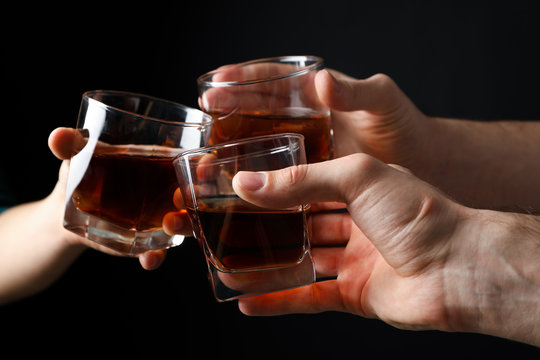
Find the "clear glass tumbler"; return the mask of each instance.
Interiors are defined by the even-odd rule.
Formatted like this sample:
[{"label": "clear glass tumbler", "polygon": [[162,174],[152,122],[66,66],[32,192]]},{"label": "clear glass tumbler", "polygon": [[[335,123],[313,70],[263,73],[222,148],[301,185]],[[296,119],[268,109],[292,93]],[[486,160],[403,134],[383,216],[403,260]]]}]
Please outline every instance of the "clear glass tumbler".
[{"label": "clear glass tumbler", "polygon": [[319,100],[315,87],[314,79],[318,71],[324,68],[323,58],[314,56],[283,56],[255,60],[224,66],[198,77],[199,105],[202,110],[212,116],[214,121],[211,137],[211,145],[248,137],[282,133],[301,133],[305,138],[305,145],[308,163],[318,162],[330,159],[333,155],[332,126],[329,109]]},{"label": "clear glass tumbler", "polygon": [[179,244],[183,238],[166,234],[162,229],[162,220],[165,214],[171,211],[178,211],[173,202],[173,195],[178,186],[172,159],[182,151],[207,145],[212,123],[211,118],[202,112],[173,102],[144,95],[117,91],[91,91],[83,95],[77,126],[80,136],[74,145],[76,154],[71,159],[66,195],[64,227],[73,232],[128,256],[136,256],[145,251],[163,249]]},{"label": "clear glass tumbler", "polygon": [[309,205],[301,205],[285,209],[270,209],[258,207],[241,199],[233,190],[232,179],[238,171],[269,171],[306,163],[303,136],[298,134],[280,134],[245,139],[185,152],[174,160],[181,192],[197,239],[205,254],[211,283],[216,299],[222,301],[311,284],[315,281],[315,273],[311,255],[309,236]]}]

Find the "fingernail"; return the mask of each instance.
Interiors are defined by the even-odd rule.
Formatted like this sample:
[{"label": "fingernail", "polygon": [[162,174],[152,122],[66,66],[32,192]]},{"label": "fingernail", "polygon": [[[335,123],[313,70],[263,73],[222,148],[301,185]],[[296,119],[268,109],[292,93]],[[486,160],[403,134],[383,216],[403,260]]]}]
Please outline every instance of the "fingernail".
[{"label": "fingernail", "polygon": [[239,172],[236,176],[239,184],[244,190],[251,191],[256,191],[260,189],[265,185],[266,181],[266,174],[263,172]]}]

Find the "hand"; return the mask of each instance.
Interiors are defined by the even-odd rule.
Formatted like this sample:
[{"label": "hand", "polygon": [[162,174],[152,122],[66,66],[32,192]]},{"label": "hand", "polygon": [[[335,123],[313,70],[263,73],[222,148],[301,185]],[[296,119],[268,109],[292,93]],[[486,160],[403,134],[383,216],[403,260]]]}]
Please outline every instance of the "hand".
[{"label": "hand", "polygon": [[[331,115],[334,132],[335,157],[339,157],[359,152],[367,153],[387,163],[399,164],[410,169],[420,178],[430,180],[434,177],[432,173],[440,169],[439,159],[436,154],[442,143],[439,134],[444,133],[444,122],[425,116],[399,88],[393,80],[386,75],[378,74],[366,79],[358,80],[334,70],[327,69],[317,72],[314,76],[302,77],[305,86],[315,86],[315,91],[304,90],[299,96],[317,97],[317,99],[303,98],[303,102],[314,108],[320,107],[320,102],[331,109]],[[207,112],[225,114],[238,111],[251,112],[290,106],[290,95],[293,84],[285,79],[276,83],[260,84],[256,87],[217,87],[206,90],[199,98],[199,106]],[[212,81],[226,81],[230,79],[240,79],[249,80],[266,78],[273,74],[283,74],[289,72],[290,68],[283,64],[263,65],[257,64],[239,68],[233,65],[220,67],[213,77]],[[235,127],[228,132],[239,131]]]},{"label": "hand", "polygon": [[438,133],[438,122],[424,115],[399,88],[393,80],[384,74],[378,74],[364,80],[355,79],[334,70],[323,70],[318,72],[315,81],[317,93],[321,101],[331,109],[332,122],[334,127],[335,151],[337,157],[362,152],[369,154],[386,163],[398,164],[411,170],[416,174],[423,173],[430,168],[431,161],[429,149],[434,149],[438,146],[434,139]]},{"label": "hand", "polygon": [[[69,128],[57,128],[49,135],[49,147],[53,154],[63,162],[60,169],[58,182],[54,190],[49,199],[61,205],[62,209],[65,199],[65,191],[69,166],[69,159],[84,147],[85,143],[79,131]],[[67,242],[71,244],[81,244],[112,255],[121,255],[121,254],[101,245],[72,233],[62,228],[62,234]],[[157,268],[161,265],[165,258],[166,252],[162,250],[150,251],[144,253],[139,256],[139,260],[142,267],[147,270],[152,270]]]},{"label": "hand", "polygon": [[243,199],[262,207],[279,208],[312,202],[314,210],[335,207],[338,202],[347,207],[350,213],[314,213],[313,218],[313,255],[318,277],[338,276],[335,280],[323,281],[310,286],[241,300],[239,304],[241,310],[247,314],[266,315],[301,312],[344,311],[368,317],[377,317],[400,327],[448,328],[444,304],[444,282],[441,271],[449,257],[451,235],[458,231],[459,219],[465,215],[466,210],[448,200],[434,188],[416,179],[404,170],[390,167],[364,154],[357,154],[323,163],[294,167],[279,171],[264,173],[238,173],[233,182],[234,189]]},{"label": "hand", "polygon": [[347,207],[348,213],[314,213],[313,218],[312,252],[318,277],[336,277],[308,286],[239,300],[240,310],[249,315],[273,315],[289,313],[310,313],[326,311],[341,311],[380,319],[399,328],[478,332],[540,345],[540,337],[536,328],[540,318],[539,277],[540,266],[536,260],[540,254],[537,236],[540,226],[536,217],[467,208],[450,200],[436,188],[416,178],[400,166],[389,166],[365,154],[355,154],[330,161],[261,173],[239,172],[233,180],[234,191],[244,199],[261,207],[280,208],[312,202],[314,209],[326,209],[340,203]]},{"label": "hand", "polygon": [[536,180],[540,174],[540,168],[537,160],[540,155],[540,121],[471,121],[460,119],[429,117],[422,113],[388,76],[379,74],[364,80],[357,80],[333,70],[323,70],[317,73],[315,84],[319,98],[331,109],[335,138],[335,150],[337,157],[360,152],[367,153],[386,163],[398,164],[409,169],[419,178],[435,186],[455,200],[465,205],[476,208],[534,212],[540,208],[540,197]]},{"label": "hand", "polygon": [[200,108],[205,112],[227,116],[239,112],[244,115],[262,113],[281,114],[284,108],[290,107],[292,101],[297,105],[301,103],[304,107],[314,109],[320,108],[320,101],[314,88],[314,77],[316,73],[310,73],[297,77],[290,77],[284,76],[299,70],[295,65],[284,63],[255,63],[239,67],[235,64],[225,65],[215,70],[209,80],[213,82],[235,82],[242,83],[282,77],[279,81],[261,81],[255,86],[230,86],[205,88],[198,100]]}]

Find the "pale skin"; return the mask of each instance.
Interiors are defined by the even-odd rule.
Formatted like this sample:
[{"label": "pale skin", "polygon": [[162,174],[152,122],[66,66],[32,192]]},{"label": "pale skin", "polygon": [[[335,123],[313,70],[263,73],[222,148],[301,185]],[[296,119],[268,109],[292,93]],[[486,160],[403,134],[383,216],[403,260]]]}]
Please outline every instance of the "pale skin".
[{"label": "pale skin", "polygon": [[[538,322],[540,315],[540,267],[536,260],[540,254],[540,223],[530,215],[519,215],[472,209],[453,202],[437,189],[401,169],[389,166],[365,154],[355,154],[325,163],[303,166],[270,173],[238,173],[234,183],[235,191],[243,198],[260,206],[277,208],[305,202],[338,202],[345,204],[350,214],[333,214],[317,213],[313,220],[314,228],[312,241],[314,261],[318,277],[336,276],[334,280],[321,281],[310,286],[239,300],[240,310],[249,315],[273,315],[289,313],[309,313],[325,311],[341,311],[380,319],[399,328],[479,332],[539,345]],[[315,203],[318,209],[326,205]],[[333,176],[340,170],[340,177]]]},{"label": "pale skin", "polygon": [[[333,76],[323,72],[317,78],[320,97],[334,110],[337,149],[342,158],[319,164],[305,165],[267,173],[238,173],[233,183],[236,192],[245,199],[260,206],[280,208],[303,203],[315,203],[317,209],[342,204],[348,209],[348,214],[317,213],[313,220],[313,253],[318,276],[336,276],[334,280],[322,281],[310,286],[239,300],[240,311],[250,315],[273,315],[289,313],[309,313],[333,310],[378,318],[400,328],[479,332],[540,345],[540,267],[537,260],[540,255],[540,222],[535,216],[475,209],[451,200],[445,193],[411,174],[409,170],[445,190],[464,203],[486,208],[513,207],[538,207],[538,195],[531,192],[537,184],[527,176],[516,176],[521,169],[532,169],[526,175],[534,173],[540,149],[533,146],[534,138],[540,141],[539,124],[506,123],[480,124],[455,120],[429,118],[420,113],[388,77],[379,75],[367,80],[353,80],[335,72]],[[364,152],[369,153],[384,161],[402,165],[387,165]],[[531,151],[521,158],[524,153],[523,146]],[[348,138],[342,137],[344,133],[356,135]]]},{"label": "pale skin", "polygon": [[[52,192],[44,199],[11,208],[0,214],[0,305],[14,301],[34,294],[44,289],[57,279],[82,252],[89,247],[113,255],[121,255],[113,251],[72,233],[62,227],[65,201],[65,188],[70,157],[78,147],[79,133],[73,129],[60,128],[53,131],[49,138],[49,146],[54,155],[63,161],[59,174],[59,180]],[[159,267],[165,257],[165,251],[150,251],[139,256],[139,262],[144,269],[151,270]]]},{"label": "pale skin", "polygon": [[[503,122],[489,123],[435,118],[423,115],[388,76],[379,75],[363,80],[354,79],[338,72],[325,70],[316,75],[316,86],[320,99],[331,108],[335,130],[336,160],[264,174],[239,173],[233,185],[240,196],[261,206],[289,206],[293,204],[312,203],[315,210],[312,246],[318,276],[335,276],[334,280],[322,281],[310,286],[239,300],[240,311],[250,315],[270,315],[300,312],[310,313],[331,310],[344,311],[368,317],[375,317],[401,328],[480,332],[539,345],[540,301],[540,271],[537,260],[540,255],[540,225],[534,215],[499,212],[494,209],[517,208],[532,212],[540,206],[540,193],[536,188],[540,168],[537,164],[540,152],[540,123]],[[48,243],[41,237],[29,237],[31,241],[41,238],[52,250],[40,266],[58,268],[60,255],[69,252],[64,268],[80,253],[83,242],[58,233],[62,223],[50,222],[54,239]],[[170,214],[163,225],[169,233],[189,233],[189,222],[178,214]],[[0,229],[19,229],[22,210],[18,217],[7,218],[8,212],[0,215]],[[20,247],[21,234],[11,231],[17,242],[6,241],[5,233],[0,234],[2,253],[11,252],[14,244]],[[27,253],[22,251],[9,266],[26,268]],[[41,201],[42,206],[63,203],[63,196],[52,197]],[[348,207],[348,214],[326,213],[325,208]],[[14,287],[5,287],[6,279],[0,281],[0,299]],[[32,281],[23,276],[10,282],[23,283],[32,288]],[[58,129],[64,142],[69,143],[69,129]],[[62,268],[51,272],[58,276]]]}]

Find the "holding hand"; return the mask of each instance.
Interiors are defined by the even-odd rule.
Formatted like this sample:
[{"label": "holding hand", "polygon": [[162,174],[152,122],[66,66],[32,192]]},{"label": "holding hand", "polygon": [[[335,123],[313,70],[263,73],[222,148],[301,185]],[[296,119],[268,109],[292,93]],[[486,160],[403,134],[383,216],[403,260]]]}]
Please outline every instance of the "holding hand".
[{"label": "holding hand", "polygon": [[[54,155],[61,160],[63,160],[58,182],[53,193],[55,199],[63,206],[65,198],[65,192],[69,163],[69,159],[80,151],[85,145],[85,140],[79,130],[68,128],[58,128],[51,133],[49,139],[49,146]],[[161,250],[156,251],[149,251],[139,256],[139,260],[143,268],[147,270],[152,270],[158,268],[165,259],[166,252]],[[81,244],[112,255],[120,255],[120,254],[95,242],[76,235],[64,229],[61,229],[67,242],[74,244]]]},{"label": "holding hand", "polygon": [[369,317],[379,317],[391,323],[403,326],[447,328],[444,299],[444,280],[439,273],[452,255],[450,243],[452,234],[460,231],[460,219],[468,216],[469,210],[447,200],[438,190],[416,179],[408,173],[388,166],[367,155],[357,154],[324,163],[294,167],[279,171],[264,173],[239,173],[234,180],[234,189],[244,199],[259,206],[282,208],[304,203],[315,203],[315,209],[325,207],[324,203],[343,203],[350,213],[314,213],[313,218],[313,255],[319,277],[338,276],[335,280],[317,283],[313,286],[242,300],[239,307],[248,314],[273,314],[294,312],[345,311]]},{"label": "holding hand", "polygon": [[273,315],[289,313],[309,313],[327,311],[344,311],[363,316],[379,318],[397,327],[412,329],[436,329],[448,331],[472,331],[500,336],[539,345],[540,337],[535,329],[540,318],[540,299],[537,294],[540,287],[539,242],[526,228],[537,232],[540,227],[531,217],[475,210],[457,204],[429,184],[421,181],[399,167],[389,166],[367,155],[357,154],[326,162],[293,167],[277,171],[256,173],[239,172],[233,180],[234,189],[243,199],[262,207],[286,207],[306,203],[316,203],[315,209],[335,206],[336,202],[345,204],[349,213],[320,213],[313,216],[312,251],[318,277],[336,276],[334,280],[321,281],[309,286],[239,300],[239,308],[248,315]]},{"label": "holding hand", "polygon": [[425,116],[398,87],[391,78],[383,74],[378,74],[364,80],[355,79],[334,70],[323,70],[318,73],[315,80],[317,92],[322,102],[326,104],[332,111],[332,120],[334,129],[336,157],[362,152],[367,153],[384,162],[399,164],[415,171],[422,170],[429,164],[424,150],[434,146],[431,141],[436,133],[438,124]]},{"label": "holding hand", "polygon": [[[537,123],[479,123],[459,120],[430,118],[423,115],[386,75],[377,75],[365,80],[356,80],[333,71],[320,71],[315,81],[319,96],[332,110],[338,159],[322,163],[299,166],[272,172],[238,173],[233,182],[235,191],[244,199],[262,207],[283,207],[311,203],[314,210],[334,208],[340,204],[348,209],[348,213],[315,212],[313,216],[313,255],[318,277],[336,277],[304,287],[240,300],[239,307],[244,313],[252,315],[271,315],[302,312],[343,311],[369,317],[375,317],[401,328],[479,332],[539,345],[540,338],[535,330],[540,319],[540,299],[537,294],[540,285],[539,242],[534,235],[540,231],[539,221],[533,216],[473,209],[449,199],[441,189],[465,202],[492,207],[525,203],[538,204],[540,197],[530,197],[531,177],[511,176],[527,167],[529,172],[537,172],[533,158],[540,150],[537,146],[527,146],[529,156],[520,156],[521,162],[515,162],[517,154],[524,154],[523,140],[539,139],[540,127]],[[504,139],[506,146],[503,152],[500,145]],[[503,188],[499,179],[507,181]]]}]

